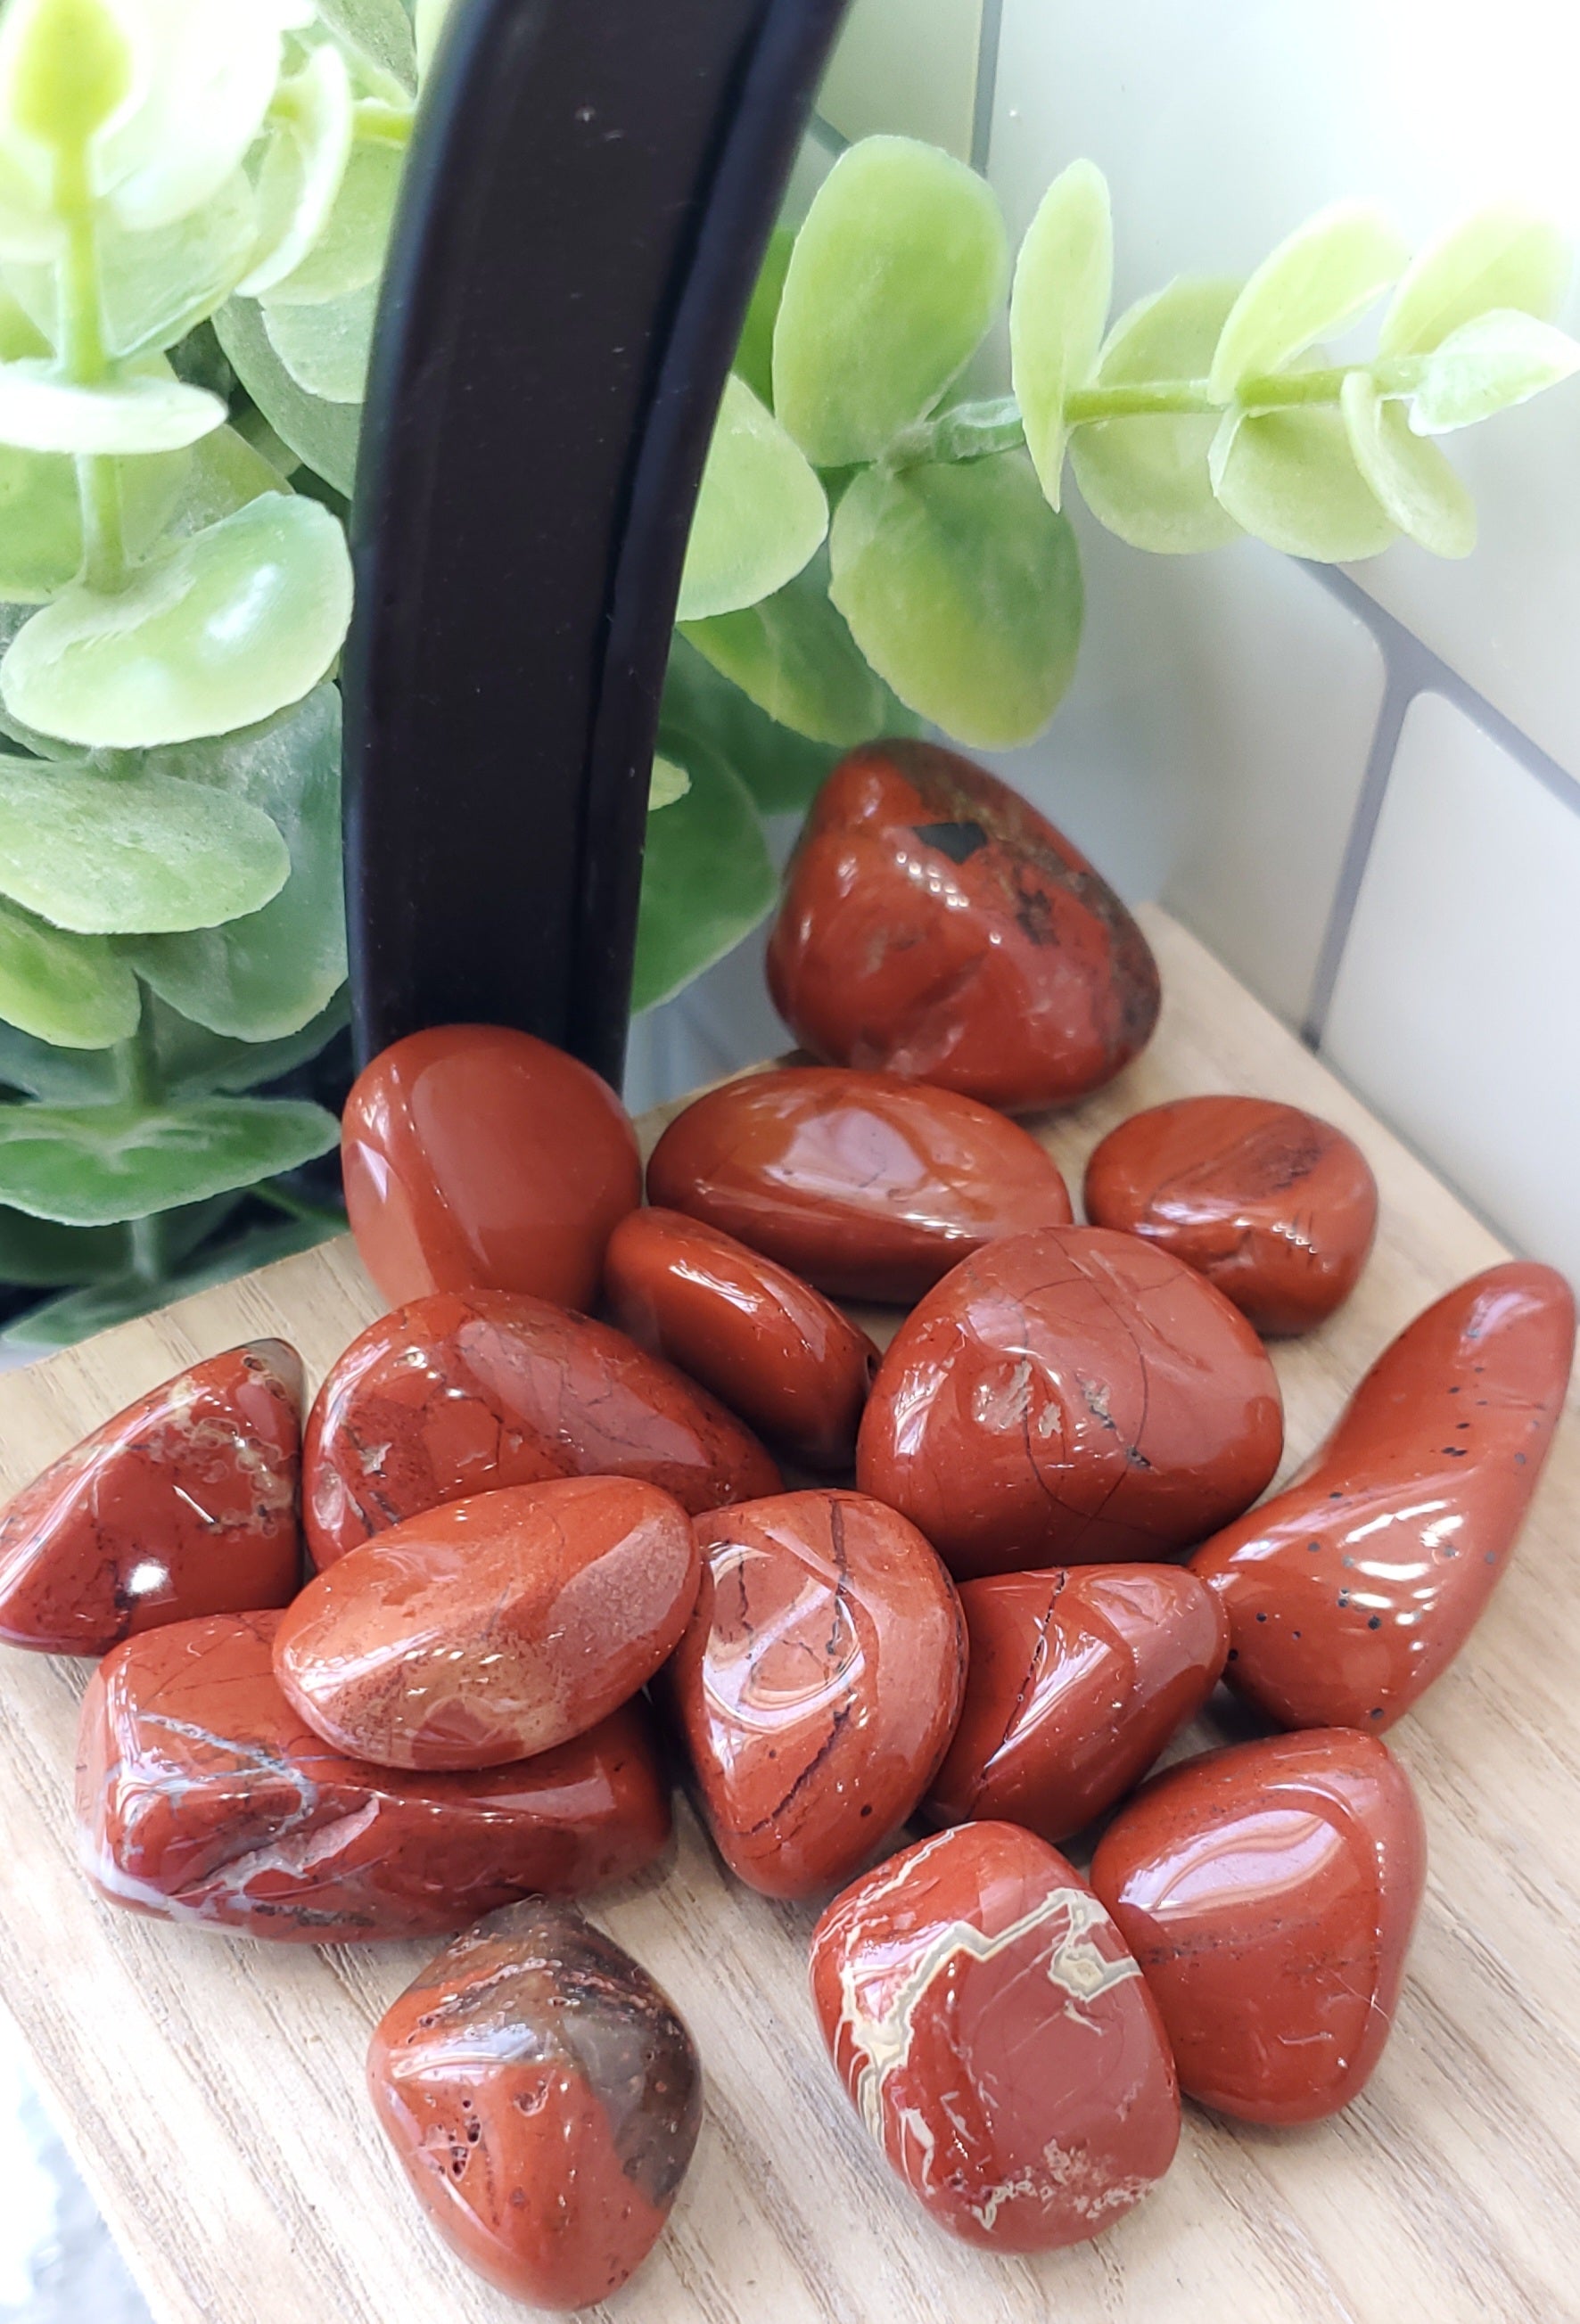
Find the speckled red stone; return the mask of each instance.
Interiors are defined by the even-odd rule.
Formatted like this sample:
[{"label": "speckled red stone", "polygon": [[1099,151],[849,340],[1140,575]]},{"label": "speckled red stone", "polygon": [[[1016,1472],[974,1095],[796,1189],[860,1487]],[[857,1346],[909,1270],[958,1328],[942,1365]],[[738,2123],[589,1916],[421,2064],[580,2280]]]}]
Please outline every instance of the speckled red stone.
[{"label": "speckled red stone", "polygon": [[1161,2013],[1185,2090],[1206,2107],[1252,2121],[1285,2125],[1314,2121],[1352,2102],[1372,2074],[1390,2032],[1425,1878],[1427,1839],[1408,1777],[1381,1742],[1346,1730],[1316,1730],[1232,1747],[1173,1768],[1151,1782],[1108,1828],[1093,1861],[1092,1883],[1138,1960]]},{"label": "speckled red stone", "polygon": [[375,2113],[424,2211],[458,2255],[509,2297],[544,2310],[574,2310],[605,2300],[630,2278],[659,2237],[691,2157],[700,2122],[701,2074],[690,2036],[665,1996],[631,1957],[568,1906],[536,1899],[493,1914],[438,1956],[384,2014],[369,2045],[368,2084]]},{"label": "speckled red stone", "polygon": [[662,1851],[670,1833],[669,1802],[640,1709],[628,1705],[576,1740],[534,1758],[482,1773],[406,1775],[349,1758],[327,1746],[289,1705],[273,1676],[272,1643],[282,1616],[272,1612],[189,1621],[137,1637],[114,1651],[94,1674],[83,1703],[77,1775],[78,1831],[84,1870],[108,1902],[193,1927],[299,1942],[348,1942],[438,1936],[531,1891],[575,1894],[636,1874]]},{"label": "speckled red stone", "polygon": [[1380,1734],[1411,1706],[1460,1650],[1507,1565],[1562,1410],[1575,1348],[1575,1301],[1566,1281],[1549,1267],[1511,1261],[1468,1279],[1418,1316],[1384,1351],[1356,1390],[1333,1434],[1290,1487],[1209,1539],[1192,1559],[1193,1569],[1220,1594],[1231,1621],[1230,1683],[1287,1727],[1356,1727]]},{"label": "speckled red stone", "polygon": [[360,1335],[330,1370],[313,1405],[306,1434],[303,1498],[309,1547],[320,1569],[391,1525],[467,1495],[572,1474],[632,1476],[661,1487],[692,1512],[779,1489],[780,1472],[754,1437],[709,1395],[616,1331],[526,1296],[476,1292],[436,1295],[386,1314]]},{"label": "speckled red stone", "polygon": [[1196,1271],[1134,1238],[1096,1229],[1058,1229],[993,1244],[963,1264],[913,1310],[886,1352],[859,1432],[857,1484],[911,1518],[960,1578],[1043,1565],[1157,1559],[1197,1540],[1246,1507],[1269,1482],[1282,1450],[1281,1400],[1270,1361],[1246,1320]]},{"label": "speckled red stone", "polygon": [[968,1680],[959,1724],[925,1803],[924,1814],[938,1824],[995,1819],[1021,1823],[1056,1845],[1085,1827],[1132,1789],[1178,1729],[1202,1707],[1221,1675],[1229,1643],[1227,1623],[1211,1591],[1179,1567],[1130,1564],[992,1575],[965,1583],[959,1591],[969,1638]]},{"label": "speckled red stone", "polygon": [[884,1075],[791,1067],[744,1078],[697,1099],[667,1130],[649,1162],[648,1188],[651,1202],[701,1219],[775,1259],[833,1296],[903,1302],[918,1297],[959,1260],[994,1239],[1070,1221],[1068,1193],[1051,1157],[1022,1129],[968,1098]]},{"label": "speckled red stone", "polygon": [[1094,1149],[1086,1172],[1085,1209],[1092,1223],[1139,1235],[1203,1272],[1266,1335],[1298,1334],[1326,1319],[1350,1294],[1370,1251],[1376,1227],[1378,1194],[1372,1171],[1354,1143],[1334,1127],[1292,1106],[1242,1096],[1199,1096],[1177,1101],[1136,1114],[1115,1129]]},{"label": "speckled red stone", "polygon": [[840,1885],[880,1851],[913,1811],[938,1765],[958,1713],[966,1666],[966,1637],[956,1591],[929,1544],[895,1512],[856,1493],[813,1489],[716,1512],[695,1524],[706,1563],[696,1611],[666,1674],[711,1830],[726,1863],[755,1889],[778,1897],[805,1897]]},{"label": "speckled red stone", "polygon": [[41,1651],[95,1655],[134,1634],[203,1614],[282,1606],[297,1588],[302,1563],[297,1507],[302,1369],[293,1350],[278,1341],[260,1341],[199,1362],[134,1403],[54,1463],[13,1500],[0,1519],[0,1640]]},{"label": "speckled red stone", "polygon": [[964,2241],[1009,2253],[1053,2249],[1090,2238],[1127,2213],[1168,2170],[1178,2142],[1179,2102],[1175,2072],[1155,2004],[1110,1917],[1076,1870],[1043,1840],[1011,1824],[983,1821],[941,1834],[890,1860],[839,1896],[818,1923],[811,1942],[813,2002],[837,2074],[887,2160],[938,2224]]},{"label": "speckled red stone", "polygon": [[665,1661],[685,1629],[697,1597],[701,1563],[687,1514],[670,1496],[639,1480],[589,1477],[503,1489],[451,1503],[397,1526],[319,1573],[289,1608],[274,1640],[275,1676],[295,1709],[334,1748],[378,1764],[431,1771],[488,1767],[549,1749],[591,1727],[638,1691]]},{"label": "speckled red stone", "polygon": [[925,742],[903,740],[868,743],[846,757],[822,788],[793,859],[768,953],[768,982],[777,1006],[805,1048],[832,1062],[933,1083],[1014,1111],[1068,1102],[1109,1081],[1150,1038],[1160,1010],[1159,972],[1143,935],[1117,896],[1063,835],[1006,785],[969,761]]}]

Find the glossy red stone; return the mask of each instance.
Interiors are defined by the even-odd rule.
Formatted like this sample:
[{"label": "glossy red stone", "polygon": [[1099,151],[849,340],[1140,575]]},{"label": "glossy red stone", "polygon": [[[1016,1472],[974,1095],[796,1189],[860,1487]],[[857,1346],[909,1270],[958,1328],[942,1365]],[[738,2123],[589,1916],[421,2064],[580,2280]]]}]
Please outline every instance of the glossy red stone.
[{"label": "glossy red stone", "polygon": [[847,1467],[879,1352],[869,1337],[811,1286],[736,1240],[677,1212],[649,1207],[631,1213],[614,1232],[605,1258],[605,1295],[617,1323],[642,1346],[676,1364],[808,1467],[827,1470]]},{"label": "glossy red stone", "polygon": [[970,1646],[964,1707],[950,1748],[928,1795],[923,1812],[937,1824],[997,1819],[1021,1824],[1056,1845],[1081,1830],[1132,1789],[1178,1729],[1202,1707],[1222,1673],[1229,1643],[1227,1623],[1211,1591],[1181,1568],[1130,1564],[992,1575],[966,1582],[960,1591]]},{"label": "glossy red stone", "polygon": [[929,1544],[897,1514],[856,1493],[812,1489],[716,1512],[696,1522],[705,1568],[695,1614],[666,1674],[713,1836],[729,1867],[753,1887],[776,1897],[806,1897],[841,1885],[880,1851],[912,1812],[938,1766],[958,1714],[966,1668],[966,1637],[956,1594]]},{"label": "glossy red stone", "polygon": [[457,2255],[507,2296],[541,2309],[571,2310],[600,2301],[627,2282],[658,2240],[691,2156],[700,2123],[701,2072],[688,2033],[665,1996],[631,1957],[568,1907],[539,1899],[493,1914],[443,1951],[387,2010],[373,2035],[366,2070],[374,2111],[425,2213]]},{"label": "glossy red stone", "polygon": [[275,1672],[282,1690],[306,1721],[339,1750],[383,1765],[434,1771],[486,1767],[548,1750],[588,1729],[636,1692],[662,1665],[685,1629],[697,1597],[701,1561],[686,1512],[668,1495],[638,1480],[594,1477],[506,1489],[455,1502],[395,1526],[319,1574],[288,1609],[275,1640]]},{"label": "glossy red stone", "polygon": [[1213,2109],[1259,2123],[1299,2124],[1328,2116],[1357,2097],[1376,2066],[1391,2029],[1425,1877],[1427,1840],[1408,1777],[1381,1743],[1347,1730],[1315,1730],[1235,1746],[1180,1765],[1152,1781],[1108,1828],[1092,1864],[1092,1883],[1139,1962],[1163,2018],[1185,2092]]},{"label": "glossy red stone", "polygon": [[1157,1559],[1201,1537],[1247,1506],[1269,1483],[1281,1452],[1281,1404],[1272,1365],[1246,1320],[1197,1272],[1134,1238],[1095,1229],[1063,1229],[996,1243],[965,1263],[912,1311],[884,1356],[859,1434],[856,1483],[912,1518],[959,1578],[1056,1564]]},{"label": "glossy red stone", "polygon": [[392,1305],[438,1291],[481,1288],[529,1293],[572,1307],[587,1307],[596,1294],[605,1247],[614,1224],[641,1199],[641,1166],[634,1131],[617,1097],[591,1069],[545,1042],[504,1027],[462,1025],[430,1028],[400,1039],[372,1060],[353,1085],[342,1118],[342,1164],[348,1216],[363,1262]]},{"label": "glossy red stone", "polygon": [[839,1896],[816,1926],[811,1947],[812,1998],[836,2072],[886,2159],[939,2225],[966,2242],[1012,2253],[1058,2248],[1092,2237],[1127,2213],[1169,2169],[1178,2139],[1180,2099],[1156,2006],[1111,1919],[1076,1869],[1043,1840],[1006,1822],[980,1822],[943,1833],[890,1860]]},{"label": "glossy red stone", "polygon": [[1160,1007],[1159,973],[1144,936],[1116,894],[1060,833],[1008,786],[966,760],[922,741],[899,740],[865,744],[841,762],[821,789],[792,861],[767,955],[770,988],[779,1010],[804,1047],[827,1061],[936,1084],[1013,1111],[1069,1102],[1108,1082],[1146,1044]]},{"label": "glossy red stone", "polygon": [[1087,1162],[1084,1206],[1091,1223],[1139,1235],[1204,1273],[1265,1335],[1305,1333],[1329,1316],[1353,1290],[1374,1239],[1379,1195],[1371,1169],[1354,1143],[1332,1126],[1297,1108],[1250,1097],[1202,1095],[1158,1106],[1130,1118],[1102,1140]]},{"label": "glossy red stone", "polygon": [[1355,1392],[1332,1434],[1289,1488],[1207,1541],[1191,1560],[1194,1570],[1220,1594],[1230,1619],[1229,1682],[1286,1727],[1359,1727],[1379,1734],[1411,1707],[1460,1650],[1507,1565],[1561,1413],[1575,1347],[1575,1300],[1563,1277],[1540,1264],[1510,1261],[1467,1280],[1418,1316],[1383,1352]]},{"label": "glossy red stone", "polygon": [[97,1655],[130,1636],[203,1614],[282,1606],[297,1589],[302,1565],[298,1502],[301,1367],[295,1351],[280,1341],[259,1341],[198,1363],[134,1403],[56,1462],[11,1502],[0,1520],[0,1640],[51,1653]]},{"label": "glossy red stone", "polygon": [[135,1638],[113,1652],[93,1674],[83,1706],[77,1775],[77,1821],[83,1868],[110,1903],[193,1927],[299,1942],[352,1942],[438,1936],[529,1892],[575,1894],[635,1875],[664,1849],[670,1816],[646,1725],[636,1706],[627,1706],[575,1741],[531,1759],[486,1772],[414,1776],[356,1761],[330,1748],[298,1717],[273,1677],[272,1649],[278,1611],[189,1621]]},{"label": "glossy red stone", "polygon": [[929,1288],[957,1261],[995,1239],[1070,1221],[1068,1194],[1054,1161],[1025,1130],[968,1098],[882,1075],[792,1067],[745,1077],[698,1099],[665,1131],[648,1165],[650,1201],[693,1215],[790,1268],[833,1296],[908,1303]]},{"label": "glossy red stone", "polygon": [[438,1294],[383,1316],[360,1335],[330,1370],[311,1408],[306,1435],[302,1501],[310,1550],[319,1569],[393,1524],[470,1494],[574,1474],[628,1476],[659,1486],[692,1512],[779,1489],[779,1471],[753,1436],[706,1392],[614,1330],[521,1294]]}]

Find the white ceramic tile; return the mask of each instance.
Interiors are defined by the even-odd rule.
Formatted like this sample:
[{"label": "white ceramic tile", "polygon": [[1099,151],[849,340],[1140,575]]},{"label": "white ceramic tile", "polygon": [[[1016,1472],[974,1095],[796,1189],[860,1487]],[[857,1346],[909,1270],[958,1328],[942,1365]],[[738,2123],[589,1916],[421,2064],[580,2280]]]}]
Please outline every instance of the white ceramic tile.
[{"label": "white ceramic tile", "polygon": [[822,115],[848,140],[880,133],[910,134],[937,143],[966,160],[971,155],[984,0],[855,0],[826,75],[818,103]]},{"label": "white ceramic tile", "polygon": [[1564,1268],[1580,1286],[1580,811],[1524,770],[1441,696],[1421,695],[1409,711],[1335,994],[1325,1047],[1331,1062],[1518,1247]]}]

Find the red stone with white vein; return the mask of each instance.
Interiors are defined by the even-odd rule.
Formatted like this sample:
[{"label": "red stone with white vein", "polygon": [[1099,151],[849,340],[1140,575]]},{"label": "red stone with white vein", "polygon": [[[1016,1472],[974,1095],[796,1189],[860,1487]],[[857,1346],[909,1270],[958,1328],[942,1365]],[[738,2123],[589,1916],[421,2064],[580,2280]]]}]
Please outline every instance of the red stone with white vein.
[{"label": "red stone with white vein", "polygon": [[1054,2249],[1090,2238],[1127,2213],[1167,2171],[1178,2143],[1179,2101],[1174,2067],[1155,2003],[1107,1912],[1076,1870],[1049,1845],[1019,1827],[993,1822],[964,1825],[910,1849],[846,1890],[822,1916],[811,1938],[811,1990],[827,2045],[850,2097],[892,2165],[938,2225],[965,2242],[1008,2252]]}]

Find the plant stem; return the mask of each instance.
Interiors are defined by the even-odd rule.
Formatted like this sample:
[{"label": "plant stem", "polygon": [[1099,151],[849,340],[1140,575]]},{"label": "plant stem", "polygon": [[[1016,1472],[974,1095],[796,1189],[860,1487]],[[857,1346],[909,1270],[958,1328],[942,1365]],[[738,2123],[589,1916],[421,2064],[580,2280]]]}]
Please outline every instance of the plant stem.
[{"label": "plant stem", "polygon": [[132,1265],[132,1272],[143,1282],[156,1284],[163,1281],[171,1270],[168,1231],[169,1213],[155,1213],[129,1222]]},{"label": "plant stem", "polygon": [[273,1183],[263,1183],[254,1185],[250,1190],[254,1196],[275,1207],[287,1216],[299,1221],[342,1229],[346,1226],[345,1214],[339,1210],[325,1205],[314,1204]]},{"label": "plant stem", "polygon": [[901,434],[885,455],[884,465],[892,473],[922,464],[967,461],[1019,448],[1025,441],[1023,421],[1016,401],[1011,397],[956,406],[933,419],[918,422]]},{"label": "plant stem", "polygon": [[[142,1009],[138,1027],[133,1035],[117,1046],[116,1058],[121,1082],[123,1102],[148,1111],[158,1106],[165,1093],[155,1042],[150,993],[141,985]],[[156,1213],[129,1221],[132,1270],[142,1280],[152,1285],[162,1281],[171,1271],[169,1242],[169,1213]]]},{"label": "plant stem", "polygon": [[[57,270],[60,355],[65,375],[74,385],[102,385],[113,369],[106,343],[95,211],[82,156],[74,154],[62,161],[58,198],[67,219],[67,242]],[[111,594],[125,586],[130,572],[125,549],[118,467],[112,456],[88,454],[75,460],[84,550],[84,577],[92,588]]]}]

